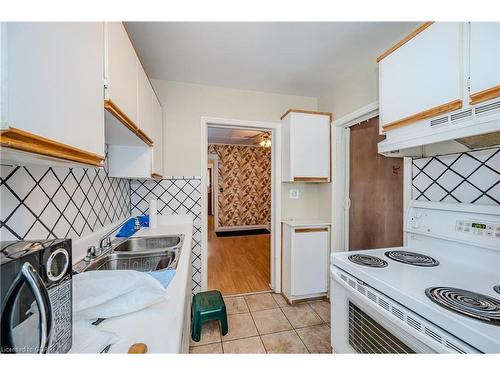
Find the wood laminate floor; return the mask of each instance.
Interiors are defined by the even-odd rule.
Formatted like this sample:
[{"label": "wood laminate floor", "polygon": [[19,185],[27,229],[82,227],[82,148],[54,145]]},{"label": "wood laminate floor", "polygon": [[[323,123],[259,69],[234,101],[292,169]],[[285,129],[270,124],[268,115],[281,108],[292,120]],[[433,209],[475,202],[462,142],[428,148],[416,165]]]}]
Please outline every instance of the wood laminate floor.
[{"label": "wood laminate floor", "polygon": [[214,230],[214,216],[208,215],[208,288],[220,290],[223,295],[230,295],[265,291],[269,291],[270,275],[270,234],[251,235],[247,236],[221,237],[217,237]]}]

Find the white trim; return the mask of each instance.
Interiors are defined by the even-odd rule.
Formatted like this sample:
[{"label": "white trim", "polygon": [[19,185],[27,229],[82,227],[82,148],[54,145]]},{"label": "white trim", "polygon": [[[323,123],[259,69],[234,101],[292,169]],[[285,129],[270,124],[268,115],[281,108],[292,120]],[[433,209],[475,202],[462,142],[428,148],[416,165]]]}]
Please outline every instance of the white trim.
[{"label": "white trim", "polygon": [[215,230],[218,230],[218,218],[219,214],[218,205],[218,195],[219,191],[218,180],[219,175],[218,172],[218,165],[219,159],[217,154],[209,154],[207,160],[210,159],[214,161],[212,173],[213,184],[212,197],[212,211],[214,218],[214,226]]},{"label": "white trim", "polygon": [[[200,121],[201,127],[201,150],[206,150],[201,155],[201,170],[207,170],[208,152],[206,152],[208,145],[208,125],[213,126],[235,128],[259,129],[271,131],[271,137],[273,141],[272,148],[271,198],[272,203],[271,210],[271,278],[270,283],[271,289],[278,293],[281,293],[281,273],[277,271],[281,270],[281,156],[281,124],[277,122],[270,122],[250,121],[209,117],[201,117]],[[207,178],[206,173],[201,173],[201,180],[201,286],[202,290],[207,290],[208,284],[208,256],[207,248],[208,244],[207,201]]]},{"label": "white trim", "polygon": [[344,251],[348,250],[349,233],[349,209],[346,205],[349,194],[349,153],[350,127],[364,121],[379,115],[379,102],[375,101],[337,120],[333,121],[333,133],[332,151],[334,167],[334,177],[331,184],[332,192],[332,228],[335,228],[336,234],[331,236],[331,247],[333,252]]},{"label": "white trim", "polygon": [[343,223],[342,228],[344,235],[344,249],[349,251],[349,231],[350,209],[351,205],[350,194],[350,127],[346,127],[342,129],[343,133],[343,138],[342,138],[344,142],[343,146],[344,162],[344,177],[345,177],[343,186],[344,186],[343,213]]},{"label": "white trim", "polygon": [[344,128],[352,126],[364,121],[371,119],[379,114],[379,102],[375,101],[351,113],[346,115],[341,118],[333,121],[333,127],[342,127]]}]

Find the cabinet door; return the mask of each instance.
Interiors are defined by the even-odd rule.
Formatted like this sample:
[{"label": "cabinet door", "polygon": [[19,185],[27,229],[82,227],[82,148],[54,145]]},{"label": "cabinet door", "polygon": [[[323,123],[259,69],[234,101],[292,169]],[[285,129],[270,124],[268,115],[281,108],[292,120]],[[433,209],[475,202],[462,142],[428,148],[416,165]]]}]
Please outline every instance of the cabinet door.
[{"label": "cabinet door", "polygon": [[459,106],[462,97],[463,77],[463,69],[461,63],[461,56],[463,48],[462,37],[462,25],[458,23],[434,23],[384,58],[379,63],[379,84],[380,116],[381,126],[388,126],[387,131],[396,124],[409,123],[443,113]]},{"label": "cabinet door", "polygon": [[327,228],[305,228],[303,229],[294,229],[293,260],[292,271],[293,269],[292,292],[292,296],[302,296],[327,292],[328,284],[328,269],[329,261],[328,257],[329,241],[329,233]]},{"label": "cabinet door", "polygon": [[292,113],[291,127],[292,151],[292,161],[293,179],[296,181],[311,179],[328,179],[330,167],[330,125],[329,116],[299,113]]},{"label": "cabinet door", "polygon": [[138,90],[137,75],[137,68],[138,60],[134,48],[122,23],[120,22],[110,22],[106,24],[106,60],[105,64],[107,85],[106,98],[110,100],[118,106],[122,112],[126,114],[136,125],[138,121],[138,99],[137,94]]},{"label": "cabinet door", "polygon": [[[497,92],[497,96],[500,96],[500,22],[472,22],[470,25],[470,94],[472,103],[490,99],[496,96],[484,96],[484,90],[491,90],[496,88]],[[476,94],[483,92],[483,95]]]},{"label": "cabinet door", "polygon": [[141,130],[145,132],[149,137],[153,137],[153,91],[147,76],[143,69],[141,64],[137,58],[137,66],[138,88],[138,120],[137,124]]},{"label": "cabinet door", "polygon": [[152,95],[153,105],[153,120],[154,130],[152,135],[154,143],[153,148],[153,173],[158,175],[163,176],[163,119],[162,108],[154,91]]},{"label": "cabinet door", "polygon": [[48,22],[34,23],[7,23],[5,39],[7,46],[6,51],[8,84],[6,89],[8,100],[6,121],[9,126],[98,155],[104,156],[103,66],[104,56],[104,24],[95,22],[70,23]]}]

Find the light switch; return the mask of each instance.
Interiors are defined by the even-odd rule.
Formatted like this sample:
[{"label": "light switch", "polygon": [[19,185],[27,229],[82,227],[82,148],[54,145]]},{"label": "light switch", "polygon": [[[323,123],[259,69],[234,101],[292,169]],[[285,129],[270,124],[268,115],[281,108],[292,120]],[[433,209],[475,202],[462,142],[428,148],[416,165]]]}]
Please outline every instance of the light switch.
[{"label": "light switch", "polygon": [[289,198],[292,199],[299,199],[299,190],[297,189],[289,189]]}]

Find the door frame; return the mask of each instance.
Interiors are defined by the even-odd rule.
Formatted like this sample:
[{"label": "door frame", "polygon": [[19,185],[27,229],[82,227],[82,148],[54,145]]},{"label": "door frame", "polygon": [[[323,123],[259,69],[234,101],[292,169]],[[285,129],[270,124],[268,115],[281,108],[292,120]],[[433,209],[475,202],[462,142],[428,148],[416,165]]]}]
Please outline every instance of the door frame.
[{"label": "door frame", "polygon": [[[271,161],[271,220],[270,289],[277,293],[281,293],[281,184],[282,180],[281,173],[281,123],[277,122],[255,121],[242,120],[211,117],[201,117],[201,171],[206,170],[208,162],[208,126],[218,127],[250,129],[257,130],[266,130],[271,132],[272,146]],[[208,208],[207,197],[207,178],[206,173],[202,173],[201,182],[201,290],[208,290],[208,218],[207,212]]]},{"label": "door frame", "polygon": [[[219,176],[218,171],[218,167],[219,159],[217,154],[208,154],[207,159],[207,165],[209,159],[213,160],[212,177],[212,208],[214,219],[214,227],[217,232],[218,226],[218,178]],[[207,208],[208,206],[208,200],[207,202]]]},{"label": "door frame", "polygon": [[[334,167],[336,177],[332,182],[332,222],[333,228],[337,228],[336,236],[332,236],[332,252],[349,251],[349,217],[350,201],[349,197],[350,189],[349,185],[350,159],[350,127],[369,120],[374,117],[379,116],[379,102],[375,101],[333,122],[334,133],[333,156]],[[406,228],[406,217],[405,213],[411,198],[411,158],[405,157],[403,164],[403,228]],[[406,246],[406,234],[403,230],[403,242]]]}]

